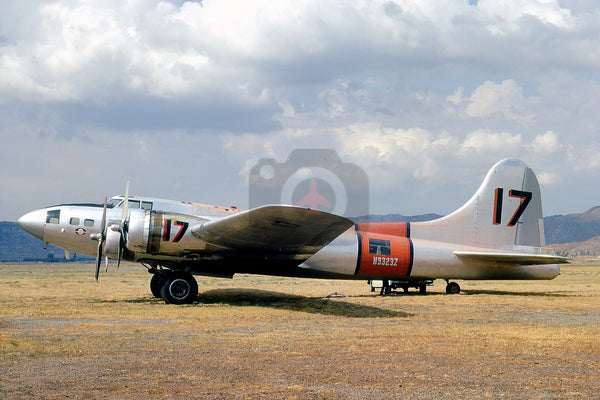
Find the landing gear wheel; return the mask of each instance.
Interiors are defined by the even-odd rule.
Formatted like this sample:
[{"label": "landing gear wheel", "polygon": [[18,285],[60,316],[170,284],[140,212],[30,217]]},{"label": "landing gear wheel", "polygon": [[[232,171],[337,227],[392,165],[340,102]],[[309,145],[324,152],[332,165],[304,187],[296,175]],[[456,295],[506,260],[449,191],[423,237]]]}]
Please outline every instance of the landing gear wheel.
[{"label": "landing gear wheel", "polygon": [[427,287],[425,283],[420,283],[419,286],[419,290],[420,294],[426,294],[426,289]]},{"label": "landing gear wheel", "polygon": [[155,298],[162,298],[161,291],[161,290],[164,285],[165,281],[165,277],[160,273],[155,273],[152,277],[150,283],[150,287],[151,291]]},{"label": "landing gear wheel", "polygon": [[446,288],[446,293],[449,294],[459,294],[460,292],[460,287],[458,283],[454,282],[448,282]]},{"label": "landing gear wheel", "polygon": [[198,286],[194,277],[189,273],[181,271],[176,271],[167,277],[161,291],[161,296],[167,304],[191,304],[196,300],[198,293]]}]

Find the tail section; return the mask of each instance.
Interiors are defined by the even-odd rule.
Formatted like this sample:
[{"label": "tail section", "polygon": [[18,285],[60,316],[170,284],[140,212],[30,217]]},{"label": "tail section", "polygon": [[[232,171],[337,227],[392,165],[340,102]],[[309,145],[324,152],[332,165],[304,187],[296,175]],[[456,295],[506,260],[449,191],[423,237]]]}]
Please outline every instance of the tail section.
[{"label": "tail section", "polygon": [[428,240],[504,250],[524,251],[523,247],[541,247],[545,246],[540,188],[535,174],[523,161],[512,159],[505,159],[492,167],[478,190],[468,202],[456,211],[440,219],[410,224],[410,238]]}]

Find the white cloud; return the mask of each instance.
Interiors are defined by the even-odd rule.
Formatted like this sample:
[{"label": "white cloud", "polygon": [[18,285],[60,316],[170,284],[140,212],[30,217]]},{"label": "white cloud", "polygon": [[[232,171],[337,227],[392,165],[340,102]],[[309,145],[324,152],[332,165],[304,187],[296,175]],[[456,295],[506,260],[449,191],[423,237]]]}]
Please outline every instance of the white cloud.
[{"label": "white cloud", "polygon": [[558,151],[561,147],[559,143],[558,136],[551,131],[545,132],[547,133],[537,135],[533,141],[531,145],[533,149],[536,153],[540,153],[550,155]]},{"label": "white cloud", "polygon": [[522,139],[521,134],[511,134],[506,132],[498,133],[492,133],[482,130],[478,130],[469,134],[461,145],[461,150],[465,152],[473,151],[477,153],[483,153],[508,154],[512,152],[522,144]]},{"label": "white cloud", "polygon": [[504,81],[499,84],[489,81],[484,82],[481,86],[474,90],[469,99],[469,103],[466,108],[467,115],[474,117],[486,117],[498,112],[502,114],[508,119],[516,119],[520,117],[516,111],[522,107],[524,100],[521,87],[514,80],[510,79]]},{"label": "white cloud", "polygon": [[[241,2],[231,0],[179,1],[141,0],[100,2],[30,0],[4,3],[0,6],[0,134],[6,144],[0,150],[6,200],[19,197],[14,181],[40,182],[39,170],[53,177],[66,177],[82,193],[97,190],[88,177],[99,169],[89,155],[101,148],[105,185],[124,168],[169,188],[179,197],[201,201],[208,195],[244,193],[244,178],[256,159],[272,157],[281,162],[295,148],[335,148],[341,156],[368,169],[374,187],[373,204],[387,207],[389,198],[402,199],[403,210],[436,211],[436,190],[442,187],[449,198],[465,198],[459,188],[475,185],[487,168],[503,157],[520,157],[546,174],[547,182],[560,182],[565,192],[553,192],[554,210],[571,203],[563,193],[577,193],[579,173],[598,174],[600,82],[600,51],[598,45],[600,9],[599,4],[543,0],[448,2],[375,0],[366,2],[300,0]],[[60,185],[41,185],[38,202],[46,205],[45,196],[62,199]],[[1,218],[14,218],[19,204],[3,205]],[[14,159],[26,147],[28,161]],[[200,192],[203,181],[219,186]],[[83,165],[73,171],[73,162]]]},{"label": "white cloud", "polygon": [[464,87],[458,87],[452,95],[448,96],[447,95],[446,101],[447,101],[455,105],[457,105],[461,103],[463,99],[462,96],[464,91]]},{"label": "white cloud", "polygon": [[366,124],[354,125],[337,131],[337,139],[344,154],[348,154],[358,158],[365,158],[369,164],[382,162],[395,164],[415,155],[420,154],[427,149],[431,142],[431,134],[425,130],[419,129],[411,129],[407,130],[399,129],[390,129],[382,128],[378,123],[370,123]]},{"label": "white cloud", "polygon": [[576,173],[591,172],[600,174],[600,141],[588,142],[586,146],[578,147],[571,145],[567,146],[566,155],[570,163],[570,165]]},{"label": "white cloud", "polygon": [[562,179],[559,174],[548,172],[537,172],[538,181],[542,187],[556,186],[562,183]]},{"label": "white cloud", "polygon": [[[224,1],[185,2],[179,6],[167,2],[147,0],[122,4],[118,2],[38,2],[28,17],[30,30],[15,30],[0,33],[10,39],[2,50],[8,57],[1,67],[15,66],[34,84],[23,91],[33,97],[43,93],[44,88],[62,93],[47,100],[94,98],[108,83],[158,96],[190,95],[194,90],[213,89],[219,82],[223,88],[250,96],[262,92],[260,85],[292,73],[298,78],[304,66],[311,71],[303,79],[320,80],[330,65],[345,71],[362,69],[367,64],[379,69],[403,59],[429,58],[420,50],[429,47],[443,56],[448,51],[459,51],[461,56],[473,57],[483,53],[495,57],[492,50],[483,46],[459,48],[465,29],[458,21],[469,19],[468,29],[485,30],[485,21],[489,19],[509,24],[523,15],[533,15],[543,21],[564,26],[570,15],[554,2],[523,0],[519,7],[480,1],[476,8],[457,0],[442,5],[426,2],[317,3],[313,1],[248,2]],[[5,21],[16,11],[9,7]]]},{"label": "white cloud", "polygon": [[513,28],[520,18],[527,17],[532,17],[537,19],[544,24],[550,24],[562,28],[570,28],[573,24],[571,12],[567,9],[561,7],[558,0],[478,0],[477,5],[478,9],[497,20],[493,26],[495,30],[502,31],[508,27]]}]

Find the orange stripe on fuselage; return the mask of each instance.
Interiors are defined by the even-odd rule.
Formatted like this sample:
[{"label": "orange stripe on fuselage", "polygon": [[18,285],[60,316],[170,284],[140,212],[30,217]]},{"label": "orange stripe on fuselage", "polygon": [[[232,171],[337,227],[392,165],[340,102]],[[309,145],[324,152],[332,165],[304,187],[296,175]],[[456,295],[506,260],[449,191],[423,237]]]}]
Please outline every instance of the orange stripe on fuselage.
[{"label": "orange stripe on fuselage", "polygon": [[406,223],[364,223],[357,225],[358,234],[360,238],[359,263],[356,274],[360,276],[386,278],[399,278],[409,276],[412,268],[413,256],[413,248],[411,239],[409,238],[410,232],[410,226]]}]

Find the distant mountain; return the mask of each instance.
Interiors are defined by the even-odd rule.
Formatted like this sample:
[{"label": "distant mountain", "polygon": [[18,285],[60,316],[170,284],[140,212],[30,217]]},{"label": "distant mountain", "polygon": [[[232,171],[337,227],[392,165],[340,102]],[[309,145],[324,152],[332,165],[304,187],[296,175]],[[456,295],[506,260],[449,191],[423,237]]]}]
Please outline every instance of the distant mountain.
[{"label": "distant mountain", "polygon": [[546,244],[557,244],[579,242],[583,242],[600,235],[600,206],[594,207],[582,213],[565,215],[557,215],[544,218]]},{"label": "distant mountain", "polygon": [[570,257],[595,257],[600,256],[600,235],[591,239],[587,240],[583,242],[579,242],[559,244],[555,244],[551,245],[551,246],[556,253],[558,255]]},{"label": "distant mountain", "polygon": [[[557,215],[544,218],[546,244],[566,255],[600,255],[600,225],[600,205],[579,214]],[[8,262],[65,261],[64,250],[51,245],[44,249],[44,243],[28,234],[14,222],[0,222],[0,262]],[[414,222],[431,220],[440,218],[441,215],[431,213],[417,216],[406,216],[398,214],[376,215],[370,215],[352,218],[355,223],[374,222]],[[77,261],[93,261],[92,257],[77,255]],[[562,246],[553,246],[557,244]]]}]

